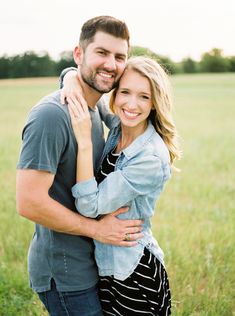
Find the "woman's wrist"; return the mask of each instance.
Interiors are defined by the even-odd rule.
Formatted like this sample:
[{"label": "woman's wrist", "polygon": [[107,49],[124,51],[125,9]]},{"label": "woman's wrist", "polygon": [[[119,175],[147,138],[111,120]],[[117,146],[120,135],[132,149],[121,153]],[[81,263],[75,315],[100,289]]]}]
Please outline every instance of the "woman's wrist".
[{"label": "woman's wrist", "polygon": [[77,77],[77,68],[73,67],[70,67],[66,68],[61,72],[60,77],[60,88],[63,88],[64,84],[64,77],[65,79],[71,76],[75,77],[76,75]]},{"label": "woman's wrist", "polygon": [[79,150],[83,150],[81,151],[86,152],[92,151],[92,146],[93,148],[91,140],[87,141],[86,141],[82,139],[78,141],[78,146]]}]

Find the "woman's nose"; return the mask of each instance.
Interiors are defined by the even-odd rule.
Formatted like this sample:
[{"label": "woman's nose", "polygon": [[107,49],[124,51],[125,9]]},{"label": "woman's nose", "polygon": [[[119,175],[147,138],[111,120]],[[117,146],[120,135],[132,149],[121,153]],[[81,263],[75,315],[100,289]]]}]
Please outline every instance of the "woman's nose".
[{"label": "woman's nose", "polygon": [[137,101],[136,97],[132,96],[129,97],[131,98],[129,98],[127,103],[128,107],[128,108],[132,110],[137,108]]}]

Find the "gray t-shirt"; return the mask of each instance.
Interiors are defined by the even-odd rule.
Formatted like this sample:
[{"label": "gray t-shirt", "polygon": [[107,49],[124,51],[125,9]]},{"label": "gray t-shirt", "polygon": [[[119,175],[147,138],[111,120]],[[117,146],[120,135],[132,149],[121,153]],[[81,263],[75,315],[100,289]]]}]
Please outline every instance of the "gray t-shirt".
[{"label": "gray t-shirt", "polygon": [[[72,211],[76,212],[74,201],[70,190],[76,181],[76,167],[77,145],[72,129],[68,112],[67,106],[61,106],[59,99],[59,90],[43,99],[31,110],[25,127],[23,131],[23,142],[17,169],[30,169],[47,171],[55,174],[54,181],[49,191],[49,195]],[[73,291],[86,289],[96,284],[98,278],[97,273],[97,269],[93,255],[94,249],[93,241],[89,238],[56,232],[36,223],[35,232],[29,249],[28,262],[31,287],[37,292],[46,291],[50,289],[50,281],[53,277],[59,291]],[[92,122],[93,158],[95,168],[98,168],[99,162],[104,146],[104,142],[103,127],[98,109],[90,111]]]}]

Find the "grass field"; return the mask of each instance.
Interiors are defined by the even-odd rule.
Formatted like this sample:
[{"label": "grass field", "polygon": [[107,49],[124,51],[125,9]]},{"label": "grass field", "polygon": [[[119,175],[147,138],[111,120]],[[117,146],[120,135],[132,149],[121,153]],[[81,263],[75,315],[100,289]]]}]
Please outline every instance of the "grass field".
[{"label": "grass field", "polygon": [[[165,258],[172,289],[173,316],[235,316],[235,168],[235,74],[205,75],[179,75],[172,78],[175,106],[175,119],[182,138],[183,158],[176,166],[181,169],[181,173],[175,173],[166,188],[159,202],[157,214],[153,220],[153,231],[165,253]],[[39,79],[9,80],[0,80],[0,135],[0,283],[0,316],[11,316],[46,315],[37,298],[28,287],[27,267],[26,265],[27,251],[33,230],[33,224],[16,214],[15,205],[15,168],[21,143],[21,131],[30,108],[39,98],[55,89],[58,83],[56,78]]]}]

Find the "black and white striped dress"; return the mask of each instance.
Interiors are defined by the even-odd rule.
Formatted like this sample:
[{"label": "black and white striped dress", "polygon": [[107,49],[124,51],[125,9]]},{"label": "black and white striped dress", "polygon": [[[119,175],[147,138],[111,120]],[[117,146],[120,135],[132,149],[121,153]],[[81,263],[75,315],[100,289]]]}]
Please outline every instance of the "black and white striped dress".
[{"label": "black and white striped dress", "polygon": [[[123,281],[116,279],[112,276],[100,276],[99,285],[99,295],[101,302],[104,315],[125,316],[139,315],[148,316],[167,316],[171,314],[171,297],[168,279],[166,271],[164,267],[156,257],[145,247],[144,252],[138,265],[132,274],[128,278]],[[116,161],[119,155],[111,151],[105,158],[97,175],[97,182],[99,183],[104,180],[109,173],[114,171]]]}]

